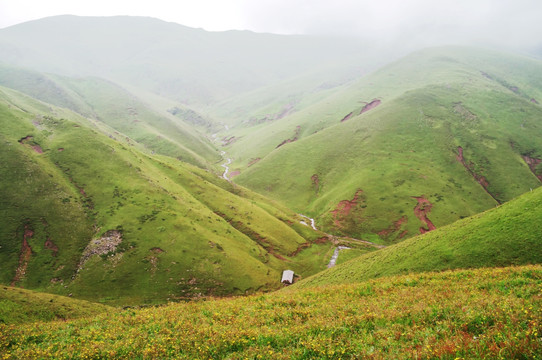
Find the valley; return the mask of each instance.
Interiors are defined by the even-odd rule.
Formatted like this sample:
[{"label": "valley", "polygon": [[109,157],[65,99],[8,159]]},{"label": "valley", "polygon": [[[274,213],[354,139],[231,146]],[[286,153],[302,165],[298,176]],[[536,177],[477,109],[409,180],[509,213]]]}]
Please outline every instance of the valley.
[{"label": "valley", "polygon": [[[0,30],[0,352],[1,358],[350,358],[538,358],[542,352],[541,286],[542,282],[542,60],[534,56],[480,47],[432,46],[405,53],[346,37],[259,34],[246,31],[209,32],[151,18],[127,17],[81,17],[65,15],[32,21]],[[294,285],[279,282],[284,269],[295,272]]]}]

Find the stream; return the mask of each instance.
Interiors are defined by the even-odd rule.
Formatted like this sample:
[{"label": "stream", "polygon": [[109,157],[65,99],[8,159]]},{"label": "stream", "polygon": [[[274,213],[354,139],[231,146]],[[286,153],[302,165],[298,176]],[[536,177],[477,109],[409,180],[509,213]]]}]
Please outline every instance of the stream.
[{"label": "stream", "polygon": [[[336,262],[338,258],[340,250],[346,249],[350,249],[349,247],[345,246],[339,246],[337,247],[336,247],[332,256],[329,263],[328,263],[327,267],[330,268],[336,265]],[[319,231],[318,230],[315,225],[315,221],[314,219],[309,217],[302,214],[298,214],[302,217],[310,221],[310,225],[315,231]],[[306,226],[310,226],[304,221],[301,221],[301,225],[302,224]]]},{"label": "stream", "polygon": [[[224,164],[220,165],[225,169],[223,174],[222,177],[226,180],[230,181],[229,177],[228,179],[229,165],[231,164],[232,160],[231,158],[227,158],[227,160]],[[221,153],[222,157],[223,156],[226,154],[223,150]]]},{"label": "stream", "polygon": [[349,247],[343,246],[337,246],[339,247],[335,248],[334,252],[327,266],[329,268],[334,267],[338,258],[340,250],[346,249],[350,249]]}]

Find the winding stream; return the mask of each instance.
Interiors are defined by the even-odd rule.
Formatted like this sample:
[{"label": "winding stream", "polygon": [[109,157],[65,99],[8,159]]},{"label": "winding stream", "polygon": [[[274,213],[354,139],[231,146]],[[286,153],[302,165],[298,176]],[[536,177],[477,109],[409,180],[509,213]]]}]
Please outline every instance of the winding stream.
[{"label": "winding stream", "polygon": [[329,268],[334,267],[338,258],[340,250],[346,249],[350,249],[349,247],[345,246],[337,246],[339,247],[335,248],[334,252],[327,266]]},{"label": "winding stream", "polygon": [[[228,179],[229,165],[231,164],[232,160],[231,158],[227,158],[227,160],[224,164],[220,165],[225,169],[223,174],[222,177],[226,180],[230,181],[229,177]],[[222,157],[223,156],[226,154],[223,150],[221,153]]]}]

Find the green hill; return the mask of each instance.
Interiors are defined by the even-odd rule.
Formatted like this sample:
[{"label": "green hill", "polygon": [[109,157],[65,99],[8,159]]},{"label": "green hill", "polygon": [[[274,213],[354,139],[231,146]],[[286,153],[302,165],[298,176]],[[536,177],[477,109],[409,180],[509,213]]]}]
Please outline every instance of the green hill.
[{"label": "green hill", "polygon": [[105,305],[51,294],[41,293],[14,287],[0,286],[0,324],[15,324],[19,325],[25,323],[41,321],[65,320],[83,317],[89,317],[117,310]]},{"label": "green hill", "polygon": [[542,189],[539,188],[501,206],[456,222],[452,224],[377,251],[369,253],[317,274],[296,284],[295,287],[310,287],[328,284],[351,283],[379,277],[392,275],[463,268],[500,267],[512,265],[537,264],[542,263],[542,222]]},{"label": "green hill", "polygon": [[[114,130],[109,135],[115,137],[123,135],[143,145],[150,151],[171,156],[207,169],[221,158],[213,145],[182,117],[175,117],[166,111],[169,107],[173,107],[176,102],[170,102],[163,110],[157,104],[156,97],[146,102],[118,85],[102,79],[93,77],[84,77],[72,78],[49,74],[45,74],[12,66],[0,66],[0,85],[15,89],[42,101],[58,106],[70,109],[97,122],[104,123]],[[144,95],[143,99],[150,98]]]},{"label": "green hill", "polygon": [[537,359],[542,353],[540,334],[542,268],[538,265],[497,269],[484,269],[390,277],[359,283],[228,299],[175,304],[154,308],[109,313],[90,318],[13,326],[0,324],[0,351],[5,359],[38,358],[68,359],[77,358],[100,358],[117,359],[134,358],[187,359],[211,358],[218,359],[333,359],[356,358],[389,359],[441,359],[476,358]]},{"label": "green hill", "polygon": [[386,243],[393,243],[496,206],[540,185],[540,160],[542,156],[542,128],[539,121],[542,111],[537,99],[542,99],[542,62],[512,55],[465,48],[436,48],[417,52],[339,90],[335,90],[324,99],[311,101],[306,107],[280,119],[250,127],[239,125],[225,136],[236,137],[225,148],[234,160],[232,168],[242,173],[235,178],[235,182],[283,202],[291,208],[315,217],[320,227],[326,231]]},{"label": "green hill", "polygon": [[113,303],[144,303],[214,295],[241,294],[280,287],[280,271],[288,266],[305,277],[323,268],[328,260],[324,255],[330,248],[330,244],[312,244],[322,235],[301,224],[298,215],[252,192],[223,180],[214,174],[170,157],[150,155],[139,150],[140,146],[120,134],[113,139],[106,135],[112,130],[104,124],[91,122],[69,111],[36,101],[11,90],[2,88],[0,94],[0,170],[2,174],[0,185],[0,236],[2,243],[0,250],[0,283]]}]

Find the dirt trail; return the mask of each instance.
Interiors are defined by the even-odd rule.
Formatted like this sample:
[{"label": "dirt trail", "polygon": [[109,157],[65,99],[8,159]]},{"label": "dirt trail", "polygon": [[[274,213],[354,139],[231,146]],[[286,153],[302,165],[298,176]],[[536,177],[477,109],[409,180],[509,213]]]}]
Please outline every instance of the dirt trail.
[{"label": "dirt trail", "polygon": [[433,223],[429,220],[428,215],[430,212],[433,205],[423,196],[419,197],[412,197],[417,200],[418,204],[415,206],[414,211],[415,215],[421,222],[426,224],[428,228],[420,227],[420,235],[425,233],[436,229]]},{"label": "dirt trail", "polygon": [[17,282],[21,281],[25,277],[27,267],[32,253],[32,250],[29,244],[29,240],[34,234],[33,230],[30,229],[28,225],[25,225],[24,230],[22,245],[19,258],[19,263],[17,268],[16,273],[10,285],[15,286]]}]

